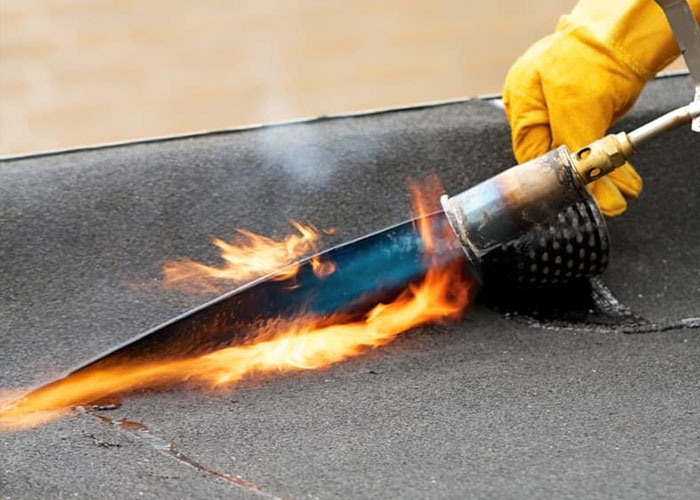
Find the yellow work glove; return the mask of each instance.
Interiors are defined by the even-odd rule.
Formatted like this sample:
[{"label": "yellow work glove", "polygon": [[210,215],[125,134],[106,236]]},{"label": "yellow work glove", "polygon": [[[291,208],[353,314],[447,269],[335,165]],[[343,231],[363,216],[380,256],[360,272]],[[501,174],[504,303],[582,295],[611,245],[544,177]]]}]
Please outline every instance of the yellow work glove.
[{"label": "yellow work glove", "polygon": [[[570,15],[561,17],[554,33],[535,43],[512,67],[507,75],[503,96],[506,114],[511,126],[513,149],[518,162],[527,161],[561,145],[567,145],[573,152],[603,136],[611,125],[628,111],[648,80],[680,54],[662,9],[651,0],[581,0]],[[625,164],[607,176],[588,185],[605,216],[615,216],[625,212],[627,205],[625,198],[636,198],[642,190],[642,180],[631,165]],[[692,0],[690,4],[696,16],[700,13],[700,0]]]}]

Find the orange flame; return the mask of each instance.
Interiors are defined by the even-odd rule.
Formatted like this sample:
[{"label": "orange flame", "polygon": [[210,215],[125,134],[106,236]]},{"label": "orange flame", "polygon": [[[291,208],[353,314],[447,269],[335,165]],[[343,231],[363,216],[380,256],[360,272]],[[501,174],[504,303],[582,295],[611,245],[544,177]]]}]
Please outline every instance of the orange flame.
[{"label": "orange flame", "polygon": [[[297,232],[288,235],[281,240],[276,240],[241,229],[236,230],[239,236],[230,242],[215,237],[213,244],[219,248],[221,257],[225,263],[221,266],[210,266],[188,259],[166,262],[163,267],[163,281],[166,286],[190,291],[217,292],[233,283],[242,283],[275,272],[272,279],[283,280],[293,277],[298,273],[299,265],[291,265],[301,257],[318,251],[321,240],[319,232],[312,225],[304,225],[293,220],[290,222]],[[321,261],[319,257],[312,257],[312,270],[320,277],[328,275],[335,270],[333,263]]]},{"label": "orange flame", "polygon": [[[404,331],[422,324],[457,318],[468,304],[469,284],[463,277],[459,263],[445,267],[431,267],[420,284],[411,285],[390,303],[376,305],[361,319],[351,319],[338,315],[322,318],[302,315],[292,320],[271,322],[260,327],[253,339],[244,343],[187,359],[172,361],[134,363],[77,373],[27,395],[23,398],[0,407],[0,429],[10,430],[34,426],[56,418],[78,405],[139,389],[166,387],[175,384],[186,384],[209,388],[231,387],[243,379],[258,374],[270,374],[324,368],[390,342]],[[427,231],[428,224],[419,223],[426,245],[429,249],[433,238]],[[417,208],[425,207],[419,193],[414,192]]]}]

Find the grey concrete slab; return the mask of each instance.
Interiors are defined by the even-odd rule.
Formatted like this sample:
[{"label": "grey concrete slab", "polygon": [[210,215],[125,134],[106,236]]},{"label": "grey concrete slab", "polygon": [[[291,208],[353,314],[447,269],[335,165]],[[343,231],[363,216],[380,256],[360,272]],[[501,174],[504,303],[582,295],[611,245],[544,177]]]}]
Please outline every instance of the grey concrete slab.
[{"label": "grey concrete slab", "polygon": [[[124,498],[137,495],[194,497],[261,496],[165,455],[157,447],[168,442],[199,464],[250,480],[266,494],[287,498],[331,498],[580,497],[687,497],[696,489],[700,466],[697,329],[681,329],[630,336],[572,324],[568,330],[535,328],[477,305],[457,324],[416,329],[386,348],[324,371],[246,384],[227,396],[177,392],[129,398],[121,409],[103,415],[142,422],[155,440],[84,415],[20,433],[0,435],[0,493],[13,498],[78,497]],[[0,163],[0,387],[24,386],[41,382],[209,298],[166,291],[156,285],[162,261],[182,255],[216,262],[210,236],[230,237],[236,226],[271,235],[287,233],[290,217],[339,230],[327,243],[339,242],[405,219],[408,207],[406,180],[437,171],[449,193],[459,191],[513,163],[503,111],[487,102],[471,101],[371,115],[17,159]],[[642,150],[636,164],[645,179],[645,193],[623,218],[611,221],[612,262],[604,278],[614,293],[639,314],[659,323],[700,316],[700,228],[697,171],[700,141],[685,130]],[[622,126],[630,127],[685,102],[692,88],[686,76],[652,82]],[[98,441],[128,440],[123,447],[102,447],[87,435],[99,432]]]}]

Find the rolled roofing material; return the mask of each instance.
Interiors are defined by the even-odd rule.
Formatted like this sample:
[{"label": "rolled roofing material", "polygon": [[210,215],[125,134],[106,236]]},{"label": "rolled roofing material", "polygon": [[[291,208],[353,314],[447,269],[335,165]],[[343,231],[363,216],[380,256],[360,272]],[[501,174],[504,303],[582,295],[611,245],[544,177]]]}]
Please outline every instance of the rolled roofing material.
[{"label": "rolled roofing material", "polygon": [[[442,498],[472,496],[563,498],[569,496],[638,498],[648,496],[687,498],[696,490],[700,452],[698,380],[700,295],[700,210],[698,166],[700,139],[684,128],[640,150],[635,164],[645,181],[644,194],[622,218],[610,220],[611,256],[603,281],[620,303],[648,322],[645,335],[626,335],[615,327],[581,317],[552,321],[531,311],[535,321],[477,304],[460,323],[416,329],[391,345],[325,371],[288,376],[221,396],[176,392],[133,398],[105,416],[140,421],[156,436],[212,470],[239,475],[273,496]],[[0,163],[0,387],[25,386],[43,381],[207,299],[164,290],[155,285],[162,261],[181,256],[212,260],[211,235],[229,237],[238,226],[263,234],[285,234],[291,218],[338,230],[327,244],[344,241],[403,220],[408,212],[407,179],[438,173],[448,193],[463,189],[512,164],[508,128],[502,111],[487,101],[474,99],[427,107],[13,159]],[[194,469],[160,451],[151,438],[102,423],[91,415],[80,415],[25,432],[0,435],[0,497],[137,497],[260,497],[257,491]],[[619,128],[628,129],[686,102],[693,93],[689,77],[677,76],[653,81]]]}]

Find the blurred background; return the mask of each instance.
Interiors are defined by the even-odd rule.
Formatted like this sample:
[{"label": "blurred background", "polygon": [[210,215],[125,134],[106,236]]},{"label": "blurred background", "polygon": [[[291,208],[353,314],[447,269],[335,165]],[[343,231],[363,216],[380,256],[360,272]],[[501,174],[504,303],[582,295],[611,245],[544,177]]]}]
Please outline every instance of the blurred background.
[{"label": "blurred background", "polygon": [[499,92],[508,67],[534,41],[553,30],[559,16],[572,8],[574,0],[491,1],[455,0],[0,0],[0,156],[243,125]]}]

